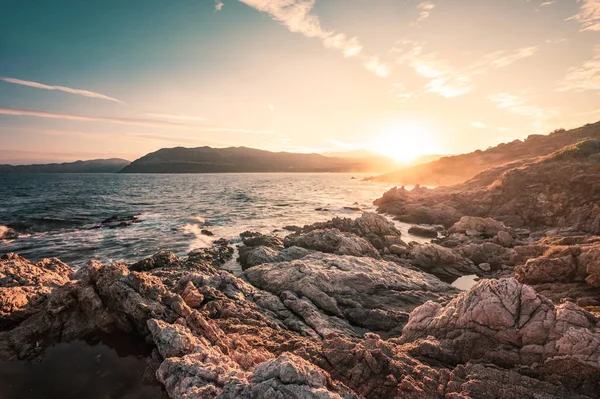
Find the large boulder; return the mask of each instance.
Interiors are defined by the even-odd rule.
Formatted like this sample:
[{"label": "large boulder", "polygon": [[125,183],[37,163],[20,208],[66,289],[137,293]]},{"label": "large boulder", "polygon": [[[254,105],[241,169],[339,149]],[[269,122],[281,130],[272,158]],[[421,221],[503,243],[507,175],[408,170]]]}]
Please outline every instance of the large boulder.
[{"label": "large boulder", "polygon": [[[282,297],[288,296],[291,292],[294,297],[304,299],[312,304],[324,314],[331,315],[355,325],[363,327],[372,331],[399,332],[407,317],[408,313],[415,307],[428,300],[444,301],[458,292],[455,288],[426,273],[410,270],[395,263],[367,258],[361,258],[349,256],[338,256],[315,253],[297,261],[261,265],[247,270],[244,275],[252,285]],[[306,323],[313,326],[306,316]]]},{"label": "large boulder", "polygon": [[288,261],[300,259],[314,252],[313,250],[295,246],[279,250],[264,246],[261,246],[245,249],[244,255],[239,258],[243,271],[251,267],[266,263],[271,263]]},{"label": "large boulder", "polygon": [[416,236],[428,238],[437,238],[438,236],[438,231],[435,227],[423,226],[411,226],[411,228],[409,228],[408,233]]},{"label": "large boulder", "polygon": [[377,249],[383,249],[395,244],[400,245],[404,245],[401,236],[401,232],[395,227],[394,223],[382,216],[375,213],[365,212],[358,219],[342,218],[336,217],[329,221],[316,223],[311,225],[304,226],[297,234],[310,232],[314,230],[333,229],[337,229],[342,232],[348,233],[352,233],[367,240]]},{"label": "large boulder", "polygon": [[326,253],[341,255],[364,256],[379,258],[380,256],[377,250],[365,239],[353,233],[345,232],[332,228],[333,229],[313,230],[306,233],[290,235],[285,238],[284,243],[286,247],[290,247],[295,246]]},{"label": "large boulder", "polygon": [[507,232],[508,230],[507,226],[503,223],[491,218],[485,218],[469,216],[464,216],[447,231],[450,233],[461,233],[469,235],[481,235],[485,237],[494,237],[500,232]]},{"label": "large boulder", "polygon": [[32,314],[40,311],[46,303],[47,298],[55,289],[68,283],[75,273],[73,269],[59,260],[54,258],[33,263],[15,254],[11,253],[0,257],[0,331],[10,327],[26,318]]},{"label": "large boulder", "polygon": [[413,311],[402,335],[402,342],[417,344],[413,352],[457,363],[475,362],[480,363],[491,363],[501,366],[526,367],[533,373],[542,375],[545,379],[573,387],[579,385],[595,396],[600,384],[600,332],[597,318],[570,302],[556,306],[529,286],[521,284],[514,279],[482,280],[468,291],[459,295],[445,306],[430,301]]},{"label": "large boulder", "polygon": [[440,277],[445,278],[459,277],[465,275],[476,274],[480,271],[470,259],[464,257],[455,250],[441,246],[437,244],[421,244],[412,247],[409,254],[410,263],[422,270]]}]

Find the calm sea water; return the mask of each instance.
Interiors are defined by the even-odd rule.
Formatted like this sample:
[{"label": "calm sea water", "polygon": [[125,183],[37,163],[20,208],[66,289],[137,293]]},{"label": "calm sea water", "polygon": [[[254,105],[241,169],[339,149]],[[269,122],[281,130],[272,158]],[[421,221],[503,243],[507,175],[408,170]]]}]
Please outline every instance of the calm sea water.
[{"label": "calm sea water", "polygon": [[[222,237],[235,240],[244,230],[255,230],[268,233],[288,225],[302,225],[330,219],[335,216],[358,217],[362,212],[346,208],[358,207],[366,211],[374,211],[372,202],[390,187],[385,183],[362,182],[363,175],[337,174],[205,174],[181,175],[80,174],[34,174],[28,175],[0,175],[0,224],[14,228],[22,234],[20,238],[10,241],[0,241],[0,254],[15,252],[33,260],[49,257],[58,257],[73,266],[80,266],[93,259],[105,262],[118,260],[133,261],[165,249],[182,256],[194,248],[209,246],[213,240]],[[112,228],[104,227],[101,222],[111,217],[139,215],[139,222],[126,227]],[[201,234],[203,228],[215,234],[211,237]],[[398,224],[405,233],[409,226]]]}]

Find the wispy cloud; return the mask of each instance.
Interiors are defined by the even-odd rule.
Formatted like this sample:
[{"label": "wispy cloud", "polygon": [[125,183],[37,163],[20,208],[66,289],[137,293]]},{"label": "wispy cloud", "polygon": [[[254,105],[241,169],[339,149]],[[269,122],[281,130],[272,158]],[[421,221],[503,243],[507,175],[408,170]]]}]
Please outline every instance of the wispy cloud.
[{"label": "wispy cloud", "polygon": [[539,46],[532,46],[519,49],[512,53],[506,53],[505,51],[501,51],[489,54],[483,58],[483,67],[487,64],[493,67],[498,68],[504,67],[522,59],[527,58],[532,56],[539,51]]},{"label": "wispy cloud", "polygon": [[384,63],[380,62],[379,57],[373,56],[365,62],[365,66],[368,70],[381,77],[387,77],[391,72],[391,67]]},{"label": "wispy cloud", "polygon": [[558,91],[568,91],[581,92],[591,90],[600,92],[600,46],[596,46],[594,49],[594,55],[591,59],[584,62],[581,66],[570,68],[566,76],[559,84]]},{"label": "wispy cloud", "polygon": [[326,142],[340,148],[347,150],[355,150],[359,148],[359,146],[355,144],[343,142],[341,141],[330,139],[326,139],[325,142]]},{"label": "wispy cloud", "polygon": [[195,121],[199,122],[206,121],[206,119],[201,117],[187,115],[167,113],[154,113],[150,112],[152,113],[146,113],[146,116],[153,118],[173,120],[182,121]]},{"label": "wispy cloud", "polygon": [[6,77],[0,77],[0,80],[6,82],[34,88],[49,90],[55,90],[77,95],[106,100],[120,103],[124,102],[113,97],[91,91],[71,88],[63,86],[53,85],[48,85],[36,82]]},{"label": "wispy cloud", "polygon": [[552,1],[547,1],[540,4],[540,7],[544,7],[549,6],[555,3],[555,1],[554,0]]},{"label": "wispy cloud", "polygon": [[422,22],[428,18],[431,12],[435,7],[435,6],[436,5],[429,1],[424,1],[420,3],[419,3],[418,7],[419,11],[419,16],[416,23],[412,25],[417,25]]},{"label": "wispy cloud", "polygon": [[576,20],[582,24],[582,31],[600,31],[600,0],[578,0],[582,3],[579,12],[579,13],[567,19],[568,20]]},{"label": "wispy cloud", "polygon": [[344,34],[326,30],[322,28],[318,17],[310,13],[315,3],[315,0],[238,0],[245,4],[269,15],[275,20],[286,26],[291,32],[300,33],[307,37],[321,39],[326,47],[335,48],[341,51],[347,56],[352,56],[360,53],[362,47],[356,38],[347,38]]},{"label": "wispy cloud", "polygon": [[307,37],[318,39],[322,42],[325,47],[338,50],[346,57],[357,57],[362,60],[364,67],[378,76],[383,77],[388,76],[391,71],[391,66],[382,62],[375,56],[368,55],[363,53],[363,47],[357,37],[348,37],[346,34],[322,28],[319,17],[311,13],[316,0],[238,0],[241,2],[261,12],[268,14],[272,18],[287,27],[289,31],[301,34]]},{"label": "wispy cloud", "polygon": [[483,129],[487,128],[487,125],[481,122],[477,121],[473,121],[469,123],[474,127],[481,129]]},{"label": "wispy cloud", "polygon": [[539,50],[539,46],[524,47],[513,52],[499,51],[485,55],[475,62],[463,68],[453,68],[447,60],[439,58],[436,53],[424,53],[424,43],[403,41],[398,43],[392,52],[398,54],[397,63],[410,65],[416,73],[430,81],[424,87],[425,91],[439,94],[447,98],[455,97],[470,93],[473,89],[472,81],[475,76],[484,74],[491,68],[502,68],[533,55]]},{"label": "wispy cloud", "polygon": [[102,117],[68,113],[61,113],[49,111],[25,109],[4,108],[0,108],[0,115],[21,116],[26,116],[44,118],[91,122],[99,122],[128,125],[165,128],[174,128],[203,131],[261,134],[275,134],[273,131],[267,130],[242,129],[218,126],[203,125],[199,125],[166,121],[162,121],[146,119]]},{"label": "wispy cloud", "polygon": [[528,98],[521,94],[515,94],[503,92],[504,93],[499,93],[488,96],[487,99],[497,104],[498,108],[503,109],[516,114],[535,119],[535,125],[541,128],[546,120],[558,115],[558,110],[554,108],[544,108],[533,105],[531,105]]},{"label": "wispy cloud", "polygon": [[223,1],[217,0],[215,2],[215,10],[218,11],[222,10],[222,9],[224,5]]},{"label": "wispy cloud", "polygon": [[415,93],[408,90],[407,90],[406,86],[402,83],[394,83],[390,89],[389,92],[393,94],[398,98],[399,102],[403,102],[406,101],[415,96]]}]

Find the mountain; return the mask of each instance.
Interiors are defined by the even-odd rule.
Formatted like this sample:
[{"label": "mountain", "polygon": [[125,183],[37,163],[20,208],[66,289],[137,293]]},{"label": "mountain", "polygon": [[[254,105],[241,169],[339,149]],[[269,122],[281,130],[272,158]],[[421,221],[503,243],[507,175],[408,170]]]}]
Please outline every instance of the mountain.
[{"label": "mountain", "polygon": [[355,173],[393,170],[396,166],[392,160],[382,157],[365,157],[361,158],[343,157],[329,157],[319,154],[305,154],[281,152],[273,152],[243,147],[215,148],[208,147],[190,148],[177,147],[164,149],[148,154],[122,169],[122,173],[230,173],[253,172],[351,172]]},{"label": "mountain", "polygon": [[480,150],[466,154],[444,157],[436,161],[401,169],[388,173],[370,178],[367,180],[389,182],[406,185],[414,185],[437,186],[458,184],[470,179],[482,171],[517,161],[535,158],[550,154],[566,146],[574,144],[585,139],[600,139],[600,122],[589,124],[582,127],[570,130],[559,129],[547,135],[530,135],[523,141],[517,140],[490,148],[484,151]]},{"label": "mountain", "polygon": [[67,163],[36,164],[32,165],[0,165],[0,173],[114,173],[118,172],[128,165],[129,161],[122,159],[113,158],[111,159],[100,159],[84,161],[79,161]]}]

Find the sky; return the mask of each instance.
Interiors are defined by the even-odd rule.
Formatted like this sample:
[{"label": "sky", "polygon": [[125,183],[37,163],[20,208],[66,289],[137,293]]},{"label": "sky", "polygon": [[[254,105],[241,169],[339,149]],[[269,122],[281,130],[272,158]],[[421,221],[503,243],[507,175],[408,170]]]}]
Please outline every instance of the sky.
[{"label": "sky", "polygon": [[560,128],[571,128],[600,120],[600,0],[126,0],[0,0],[0,163],[29,163],[117,157],[132,160],[163,147],[244,146],[276,151],[323,152],[368,149],[404,160],[427,153],[451,154],[468,152]]}]

